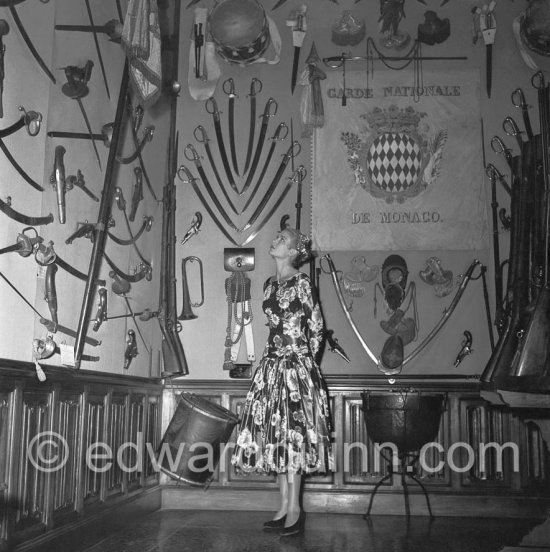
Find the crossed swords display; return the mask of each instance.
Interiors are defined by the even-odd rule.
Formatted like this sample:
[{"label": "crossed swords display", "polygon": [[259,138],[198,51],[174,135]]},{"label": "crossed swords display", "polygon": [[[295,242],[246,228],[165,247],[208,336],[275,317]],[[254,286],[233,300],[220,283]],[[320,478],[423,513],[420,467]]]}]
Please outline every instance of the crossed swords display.
[{"label": "crossed swords display", "polygon": [[[222,131],[220,111],[215,98],[211,97],[205,102],[205,109],[212,117],[218,152],[226,179],[233,193],[237,196],[243,196],[249,189],[251,190],[243,208],[239,211],[232,200],[216,165],[210,139],[203,125],[198,125],[194,131],[195,140],[202,144],[212,173],[229,207],[236,215],[240,215],[249,207],[257,193],[271,164],[277,143],[284,141],[289,133],[286,123],[282,122],[277,126],[270,139],[271,143],[262,166],[253,185],[265,144],[270,119],[276,115],[279,104],[272,98],[268,99],[263,110],[258,138],[255,145],[256,115],[257,94],[261,91],[262,83],[257,78],[252,79],[249,92],[250,108],[250,129],[245,162],[242,171],[239,171],[236,147],[234,125],[236,93],[234,79],[228,78],[223,84],[222,89],[228,97],[228,122],[230,157],[227,152]],[[244,242],[239,244],[228,231],[227,227],[238,233],[242,233],[253,228],[274,193],[290,162],[300,153],[301,147],[299,142],[293,140],[283,156],[257,207],[241,229],[235,224],[215,192],[200,156],[193,144],[187,144],[184,150],[185,159],[193,162],[206,192],[206,197],[193,174],[187,166],[181,165],[177,173],[180,180],[189,183],[218,228],[230,242],[239,247],[246,245],[254,239],[283,201],[294,183],[302,183],[306,175],[306,170],[302,165],[292,173],[278,198],[261,221]],[[237,185],[235,175],[244,178],[244,183],[240,189]],[[213,205],[219,215],[214,211]]]}]

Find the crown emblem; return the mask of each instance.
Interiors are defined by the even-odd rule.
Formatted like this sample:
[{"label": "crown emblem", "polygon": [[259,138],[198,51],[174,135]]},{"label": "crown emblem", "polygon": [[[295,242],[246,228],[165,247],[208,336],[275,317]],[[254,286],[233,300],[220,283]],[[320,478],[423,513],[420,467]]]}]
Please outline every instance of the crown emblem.
[{"label": "crown emblem", "polygon": [[426,116],[426,113],[421,113],[416,111],[410,106],[403,108],[399,108],[395,105],[391,105],[388,109],[376,107],[370,113],[362,114],[360,117],[366,120],[370,129],[377,134],[401,132],[407,133],[416,134],[418,125],[422,117]]}]

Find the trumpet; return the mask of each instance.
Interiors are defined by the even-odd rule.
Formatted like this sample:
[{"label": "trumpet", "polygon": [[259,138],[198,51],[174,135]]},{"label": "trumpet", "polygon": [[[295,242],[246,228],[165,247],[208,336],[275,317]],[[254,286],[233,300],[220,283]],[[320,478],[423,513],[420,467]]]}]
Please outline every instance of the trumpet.
[{"label": "trumpet", "polygon": [[[189,256],[182,259],[181,267],[182,275],[182,298],[183,302],[182,306],[182,310],[180,314],[177,318],[179,320],[191,320],[198,317],[194,314],[191,307],[200,307],[204,302],[204,289],[203,268],[202,261],[197,256]],[[186,267],[187,262],[194,262],[195,260],[199,266],[199,271],[201,294],[201,298],[199,302],[192,303],[190,299],[189,288],[187,280]]]}]

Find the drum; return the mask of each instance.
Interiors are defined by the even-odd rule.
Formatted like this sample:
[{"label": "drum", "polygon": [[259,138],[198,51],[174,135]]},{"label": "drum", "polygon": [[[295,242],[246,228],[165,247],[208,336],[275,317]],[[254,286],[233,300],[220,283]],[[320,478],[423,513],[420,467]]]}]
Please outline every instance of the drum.
[{"label": "drum", "polygon": [[420,393],[408,390],[404,390],[388,394],[362,392],[363,413],[368,435],[375,443],[393,442],[400,452],[419,451],[422,446],[434,440],[437,436],[439,428],[441,415],[444,408],[444,395],[421,395]]},{"label": "drum", "polygon": [[228,62],[243,64],[256,60],[265,52],[269,44],[269,24],[264,10],[257,0],[223,0],[216,3],[210,12],[208,18],[209,31],[216,46],[217,53]]},{"label": "drum", "polygon": [[223,407],[209,401],[202,397],[187,393],[182,393],[179,398],[179,403],[160,444],[159,451],[157,455],[162,471],[174,479],[198,486],[205,485],[211,477],[219,461],[222,446],[227,443],[238,420],[235,414]]}]

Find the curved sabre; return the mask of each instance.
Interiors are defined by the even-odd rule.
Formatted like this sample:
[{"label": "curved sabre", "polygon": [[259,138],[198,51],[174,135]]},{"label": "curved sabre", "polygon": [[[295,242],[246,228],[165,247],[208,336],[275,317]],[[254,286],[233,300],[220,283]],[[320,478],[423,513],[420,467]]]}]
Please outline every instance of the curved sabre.
[{"label": "curved sabre", "polygon": [[225,172],[232,189],[237,193],[239,192],[235,183],[229,163],[223,139],[222,128],[221,130],[220,113],[216,101],[212,96],[205,101],[205,110],[212,115],[220,155]]},{"label": "curved sabre", "polygon": [[[289,148],[286,154],[284,155],[279,167],[273,179],[261,201],[247,223],[245,225],[242,230],[243,232],[252,226],[259,216],[271,197],[287,166],[292,157],[298,155],[300,149],[294,154],[294,149],[296,146],[300,148],[299,142],[295,141]],[[306,170],[301,166],[295,173],[299,170]]]},{"label": "curved sabre", "polygon": [[[239,195],[242,195],[247,190],[250,185],[259,161],[266,135],[269,119],[277,113],[278,108],[278,104],[273,98],[269,98],[265,105],[264,112],[262,115],[262,123],[260,133],[251,165],[244,185]],[[272,105],[274,109],[272,114]]]},{"label": "curved sabre", "polygon": [[[279,124],[274,134],[270,139],[272,142],[270,147],[262,170],[254,187],[251,192],[249,197],[244,206],[242,212],[246,211],[247,208],[252,201],[260,186],[262,182],[274,152],[276,145],[276,141],[283,141],[287,137],[288,133],[288,127],[284,122]],[[284,134],[280,134],[284,132]]]},{"label": "curved sabre", "polygon": [[[182,182],[186,182],[191,184],[196,194],[206,210],[218,228],[227,239],[237,247],[239,247],[239,245],[230,235],[215,215],[209,203],[208,203],[198,187],[196,178],[192,175],[190,171],[185,165],[181,165],[177,172],[178,176]],[[183,178],[180,173],[184,173],[187,179]]]},{"label": "curved sabre", "polygon": [[0,210],[12,219],[17,221],[28,226],[42,225],[46,225],[52,223],[54,219],[51,213],[46,216],[37,217],[33,217],[22,214],[15,210],[11,207],[10,203],[4,201],[0,199]]},{"label": "curved sabre", "polygon": [[209,162],[217,182],[228,204],[235,214],[239,215],[239,213],[233,203],[230,199],[218,172],[213,159],[211,149],[209,145],[210,140],[206,132],[206,131],[202,125],[198,125],[194,130],[194,134],[195,138],[198,142],[203,143]]},{"label": "curved sabre", "polygon": [[27,46],[35,59],[44,72],[53,83],[56,84],[56,80],[54,76],[49,69],[43,60],[34,46],[20,19],[15,7],[13,5],[9,5],[9,10],[24,41]]},{"label": "curved sabre", "polygon": [[[227,224],[235,231],[239,232],[238,228],[231,219],[224,209],[216,195],[214,194],[203,168],[198,154],[192,144],[188,144],[184,150],[184,154],[187,159],[194,162],[197,169],[207,191],[212,201]],[[192,157],[189,157],[188,153],[189,151]]]}]

